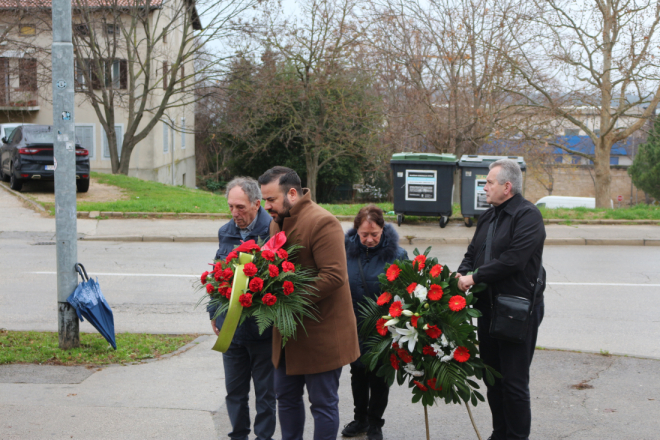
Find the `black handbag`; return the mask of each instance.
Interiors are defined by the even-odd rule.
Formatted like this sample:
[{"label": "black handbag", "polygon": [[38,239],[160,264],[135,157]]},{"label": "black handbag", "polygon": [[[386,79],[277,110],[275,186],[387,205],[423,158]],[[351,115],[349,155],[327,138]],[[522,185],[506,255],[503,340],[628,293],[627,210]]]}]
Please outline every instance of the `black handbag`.
[{"label": "black handbag", "polygon": [[[515,295],[505,294],[492,295],[491,289],[489,289],[491,302],[491,321],[489,331],[490,337],[514,343],[522,343],[526,339],[531,318],[534,308],[536,297],[543,283],[542,277],[543,273],[542,260],[533,295],[531,300],[527,298]],[[487,263],[491,258],[491,249],[494,232],[497,221],[495,220],[490,224],[487,236],[484,263]]]}]

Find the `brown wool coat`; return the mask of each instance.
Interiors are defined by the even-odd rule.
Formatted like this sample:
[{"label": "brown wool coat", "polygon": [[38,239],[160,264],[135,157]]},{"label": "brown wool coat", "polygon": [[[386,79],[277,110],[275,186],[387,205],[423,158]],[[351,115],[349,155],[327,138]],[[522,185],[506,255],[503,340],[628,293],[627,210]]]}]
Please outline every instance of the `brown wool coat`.
[{"label": "brown wool coat", "polygon": [[[304,317],[303,324],[307,333],[299,329],[297,333],[297,340],[288,340],[284,351],[286,358],[286,374],[291,375],[314,374],[336,369],[355,361],[360,356],[356,320],[353,310],[347,270],[347,266],[344,242],[344,233],[338,220],[330,213],[313,202],[308,189],[303,189],[303,195],[290,210],[290,217],[285,218],[282,230],[276,222],[271,222],[270,229],[271,237],[284,229],[287,235],[287,247],[294,243],[304,246],[297,255],[294,262],[317,270],[320,278],[314,285],[318,290],[314,299],[319,311],[320,318],[317,322]],[[282,353],[282,339],[278,329],[273,328],[273,363],[277,369]]]}]

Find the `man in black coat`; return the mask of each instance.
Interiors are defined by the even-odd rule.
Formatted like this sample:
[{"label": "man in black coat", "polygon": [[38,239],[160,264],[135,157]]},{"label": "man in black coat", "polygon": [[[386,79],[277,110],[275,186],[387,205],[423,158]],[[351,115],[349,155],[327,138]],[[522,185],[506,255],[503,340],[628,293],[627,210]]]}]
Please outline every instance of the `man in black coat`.
[{"label": "man in black coat", "polygon": [[[237,329],[229,348],[223,355],[226,391],[226,406],[232,428],[228,438],[247,440],[250,433],[250,419],[248,402],[251,378],[254,383],[256,399],[256,414],[254,422],[254,432],[257,440],[271,440],[276,426],[276,404],[274,388],[274,368],[271,360],[272,352],[272,328],[267,329],[261,336],[254,318],[248,318]],[[228,183],[226,191],[227,202],[233,218],[218,230],[219,248],[216,253],[215,260],[225,259],[230,252],[243,241],[254,240],[268,240],[271,217],[261,206],[261,191],[255,179],[239,177]],[[225,319],[225,314],[221,315],[214,319],[216,308],[209,308],[213,332],[217,335]]]},{"label": "man in black coat", "polygon": [[[522,197],[522,173],[518,164],[510,159],[502,159],[491,164],[485,188],[488,203],[494,205],[480,217],[473,239],[458,270],[459,287],[463,292],[477,283],[486,283],[489,289],[476,295],[479,299],[476,306],[484,315],[477,320],[481,359],[500,373],[504,376],[486,389],[493,420],[493,432],[489,440],[528,440],[531,426],[531,412],[529,386],[529,371],[536,343],[538,328],[544,315],[543,288],[536,289],[538,282],[545,286],[545,271],[538,280],[542,262],[543,245],[546,235],[542,216],[537,207]],[[527,298],[535,301],[525,341],[516,343],[493,338],[489,334],[492,298],[500,294],[508,294]],[[486,240],[491,222],[494,228],[490,256],[486,256]],[[478,269],[477,274],[467,274]]]}]

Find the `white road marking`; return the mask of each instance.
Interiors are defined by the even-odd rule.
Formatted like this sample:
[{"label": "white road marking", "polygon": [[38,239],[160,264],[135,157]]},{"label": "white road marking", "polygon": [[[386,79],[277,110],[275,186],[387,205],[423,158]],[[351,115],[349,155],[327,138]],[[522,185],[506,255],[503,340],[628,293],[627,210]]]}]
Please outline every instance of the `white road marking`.
[{"label": "white road marking", "polygon": [[[562,282],[548,282],[549,286],[561,285],[568,286],[601,286],[624,287],[660,287],[660,284],[638,284],[616,283],[584,283]],[[136,277],[166,277],[189,278],[198,278],[200,275],[178,274],[154,274],[132,273],[100,273],[96,272],[94,273],[89,273],[90,276],[113,276]],[[53,271],[38,271],[36,272],[25,272],[30,274],[53,275],[57,273]]]}]

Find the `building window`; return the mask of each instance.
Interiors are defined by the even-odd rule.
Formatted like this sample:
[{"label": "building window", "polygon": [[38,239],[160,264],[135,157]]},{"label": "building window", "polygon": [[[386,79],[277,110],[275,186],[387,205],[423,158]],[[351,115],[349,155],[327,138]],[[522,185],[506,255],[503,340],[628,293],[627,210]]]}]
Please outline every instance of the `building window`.
[{"label": "building window", "polygon": [[7,33],[8,29],[7,26],[0,26],[0,46],[3,45],[7,45]]},{"label": "building window", "polygon": [[559,154],[555,156],[555,163],[559,163],[559,164],[563,163],[563,155]]},{"label": "building window", "polygon": [[88,36],[89,34],[89,28],[87,24],[76,24],[74,25],[73,26],[73,31],[76,35],[81,36]]},{"label": "building window", "polygon": [[181,65],[180,69],[181,81],[181,90],[183,91],[185,88],[185,69],[184,65]]},{"label": "building window", "polygon": [[186,122],[185,118],[181,118],[181,148],[182,150],[186,148]]},{"label": "building window", "polygon": [[127,89],[127,61],[118,59],[117,60],[109,61],[109,60],[105,62],[105,84],[106,88],[121,89]]},{"label": "building window", "polygon": [[37,91],[37,60],[29,58],[20,58],[19,61],[19,86],[20,90],[25,91]]},{"label": "building window", "polygon": [[595,136],[600,137],[600,129],[594,129],[593,131],[595,135]]},{"label": "building window", "polygon": [[165,122],[162,123],[163,127],[163,152],[166,153],[169,151],[169,141],[168,137],[169,133],[169,128]]},{"label": "building window", "polygon": [[565,136],[578,136],[579,134],[579,129],[566,129],[564,130]]},{"label": "building window", "polygon": [[19,27],[19,36],[32,36],[36,35],[36,26],[33,24],[21,24]]},{"label": "building window", "polygon": [[610,165],[619,165],[619,157],[612,157],[611,155],[610,160]]},{"label": "building window", "polygon": [[89,159],[94,159],[95,148],[94,143],[94,129],[93,125],[75,125],[75,132],[76,140],[81,146],[89,151]]},{"label": "building window", "polygon": [[163,61],[162,67],[163,77],[163,90],[166,90],[168,86],[168,63],[167,61]]},{"label": "building window", "polygon": [[[123,143],[123,127],[120,123],[115,125],[116,142],[117,148],[118,158],[121,158],[121,151]],[[103,159],[110,159],[110,153],[107,136],[105,130],[103,130]]]},{"label": "building window", "polygon": [[580,156],[572,156],[571,161],[572,164],[580,164],[581,158]]},{"label": "building window", "polygon": [[121,35],[121,32],[118,24],[106,24],[106,34],[109,35]]},{"label": "building window", "polygon": [[170,127],[170,139],[172,151],[173,153],[175,150],[175,132],[173,127]]}]

